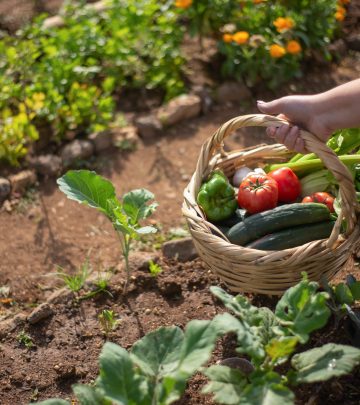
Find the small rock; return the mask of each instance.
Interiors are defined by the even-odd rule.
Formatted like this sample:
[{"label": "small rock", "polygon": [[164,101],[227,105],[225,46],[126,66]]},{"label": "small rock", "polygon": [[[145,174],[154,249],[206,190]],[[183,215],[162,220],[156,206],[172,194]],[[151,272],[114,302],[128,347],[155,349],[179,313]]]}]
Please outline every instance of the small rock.
[{"label": "small rock", "polygon": [[111,131],[113,131],[113,137],[114,145],[119,148],[121,149],[130,150],[135,150],[139,142],[138,130],[137,127],[133,126],[128,126],[126,127],[119,128],[115,128]]},{"label": "small rock", "polygon": [[168,241],[163,244],[162,249],[163,255],[167,258],[172,259],[176,259],[181,262],[189,261],[195,259],[198,255],[191,237],[187,237],[189,238],[185,238],[174,240]]},{"label": "small rock", "polygon": [[141,137],[146,138],[152,138],[157,136],[161,133],[162,129],[162,125],[161,123],[156,116],[152,115],[148,115],[146,116],[139,117],[135,120],[135,124],[138,130]]},{"label": "small rock", "polygon": [[164,126],[170,126],[182,121],[195,117],[199,115],[201,111],[201,98],[196,95],[181,95],[171,100],[166,104],[158,110],[157,117],[161,122]]},{"label": "small rock", "polygon": [[251,362],[245,359],[237,357],[233,357],[222,360],[218,364],[223,365],[231,368],[240,370],[242,373],[246,375],[246,376],[251,374],[255,369]]},{"label": "small rock", "polygon": [[1,177],[0,178],[0,203],[4,201],[9,195],[11,190],[11,186],[10,181],[5,178]]},{"label": "small rock", "polygon": [[26,320],[26,315],[24,314],[19,314],[12,318],[8,319],[4,321],[0,322],[0,338],[4,337],[9,333],[16,329],[19,325],[23,324]]},{"label": "small rock", "polygon": [[93,142],[95,149],[96,153],[100,153],[105,150],[110,148],[112,146],[113,142],[112,133],[109,131],[101,131],[103,132],[99,132],[93,133],[89,135],[88,139]]},{"label": "small rock", "polygon": [[64,165],[69,166],[77,160],[81,159],[85,159],[91,157],[94,151],[94,146],[90,141],[86,140],[74,140],[68,144],[64,147],[61,153],[61,157]]},{"label": "small rock", "polygon": [[3,204],[3,208],[6,212],[11,213],[13,209],[11,202],[9,200],[5,200]]},{"label": "small rock", "polygon": [[159,254],[156,252],[135,252],[129,257],[130,263],[130,267],[135,270],[139,270],[148,271],[149,269],[149,264],[151,260],[155,263],[157,263],[159,259]]},{"label": "small rock", "polygon": [[35,172],[31,170],[25,170],[13,175],[12,174],[9,178],[11,185],[12,193],[22,193],[29,187],[35,184],[35,183],[37,179]]},{"label": "small rock", "polygon": [[151,309],[147,308],[145,310],[145,314],[147,315],[151,314]]},{"label": "small rock", "polygon": [[250,91],[244,83],[235,81],[237,82],[226,82],[220,85],[217,89],[215,93],[215,98],[217,102],[222,104],[224,103],[241,102],[242,100],[251,98],[251,94]]},{"label": "small rock", "polygon": [[46,155],[41,155],[35,158],[31,161],[31,166],[40,174],[46,176],[57,176],[61,171],[62,166],[62,162],[60,157],[55,155],[48,154]]},{"label": "small rock", "polygon": [[347,39],[346,41],[349,48],[349,49],[360,52],[360,33],[355,33],[357,34],[350,35]]},{"label": "small rock", "polygon": [[30,324],[35,324],[47,318],[53,314],[53,311],[51,307],[48,303],[43,303],[33,310],[31,314],[29,315],[27,319]]}]

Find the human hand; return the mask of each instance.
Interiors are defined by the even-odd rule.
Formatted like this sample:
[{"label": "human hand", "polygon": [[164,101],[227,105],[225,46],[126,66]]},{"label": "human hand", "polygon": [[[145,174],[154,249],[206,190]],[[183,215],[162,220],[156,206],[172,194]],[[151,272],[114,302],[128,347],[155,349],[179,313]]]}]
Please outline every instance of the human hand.
[{"label": "human hand", "polygon": [[318,112],[318,104],[317,95],[312,96],[288,96],[266,103],[262,101],[258,101],[258,107],[261,112],[268,114],[278,114],[278,117],[287,120],[290,124],[284,124],[277,127],[271,127],[267,128],[267,134],[271,137],[276,139],[278,143],[283,143],[289,150],[293,150],[300,153],[306,153],[305,145],[303,140],[300,136],[300,128],[306,129],[315,135],[324,142],[330,137],[332,130],[327,127],[322,116]]}]

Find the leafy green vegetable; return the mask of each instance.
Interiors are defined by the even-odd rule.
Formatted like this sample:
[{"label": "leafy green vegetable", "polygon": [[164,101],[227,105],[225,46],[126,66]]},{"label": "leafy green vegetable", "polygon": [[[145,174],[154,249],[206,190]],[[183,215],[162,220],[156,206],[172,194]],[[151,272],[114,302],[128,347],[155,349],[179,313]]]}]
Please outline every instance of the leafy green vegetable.
[{"label": "leafy green vegetable", "polygon": [[145,189],[139,189],[131,191],[123,196],[123,201],[118,200],[116,196],[114,187],[111,182],[93,172],[85,170],[80,170],[76,171],[69,171],[63,176],[57,180],[60,190],[66,194],[68,198],[97,209],[105,215],[111,221],[114,228],[118,233],[120,238],[122,254],[125,260],[125,266],[127,278],[124,291],[126,291],[130,276],[129,257],[132,241],[138,239],[142,236],[152,233],[156,233],[157,229],[152,226],[142,226],[139,221],[147,218],[154,212],[158,205],[156,202],[153,202],[154,195],[149,191]]}]

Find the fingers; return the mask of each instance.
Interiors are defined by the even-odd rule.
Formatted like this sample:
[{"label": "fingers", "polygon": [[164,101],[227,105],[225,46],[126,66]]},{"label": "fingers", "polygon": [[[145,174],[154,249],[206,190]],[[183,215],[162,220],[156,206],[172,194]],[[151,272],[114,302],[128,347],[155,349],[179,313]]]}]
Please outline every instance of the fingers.
[{"label": "fingers", "polygon": [[269,127],[266,131],[268,136],[274,139],[279,143],[284,144],[289,150],[293,150],[300,153],[307,153],[303,139],[300,136],[300,129],[296,126],[292,126],[284,124],[279,127]]}]

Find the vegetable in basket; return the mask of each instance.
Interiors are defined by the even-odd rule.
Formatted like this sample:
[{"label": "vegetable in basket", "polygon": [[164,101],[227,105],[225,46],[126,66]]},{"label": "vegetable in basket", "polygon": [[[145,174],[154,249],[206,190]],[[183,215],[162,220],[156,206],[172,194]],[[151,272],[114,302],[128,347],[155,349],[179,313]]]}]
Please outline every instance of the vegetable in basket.
[{"label": "vegetable in basket", "polygon": [[273,171],[269,173],[269,176],[274,179],[277,183],[278,187],[278,201],[280,202],[289,203],[295,201],[299,196],[301,192],[301,185],[298,178],[294,172],[290,168],[284,167]]},{"label": "vegetable in basket", "polygon": [[212,173],[209,178],[200,188],[197,198],[197,202],[203,210],[208,220],[216,222],[226,219],[232,216],[238,206],[235,195],[235,191],[226,176],[221,171],[217,170]]},{"label": "vegetable in basket", "polygon": [[334,202],[335,198],[331,195],[325,192],[316,192],[309,196],[307,196],[303,198],[302,203],[318,203],[326,205],[331,213],[335,213],[334,206]]},{"label": "vegetable in basket", "polygon": [[278,186],[275,180],[266,175],[258,174],[249,174],[240,185],[238,193],[238,202],[239,206],[245,209],[252,214],[275,208],[278,200]]}]

